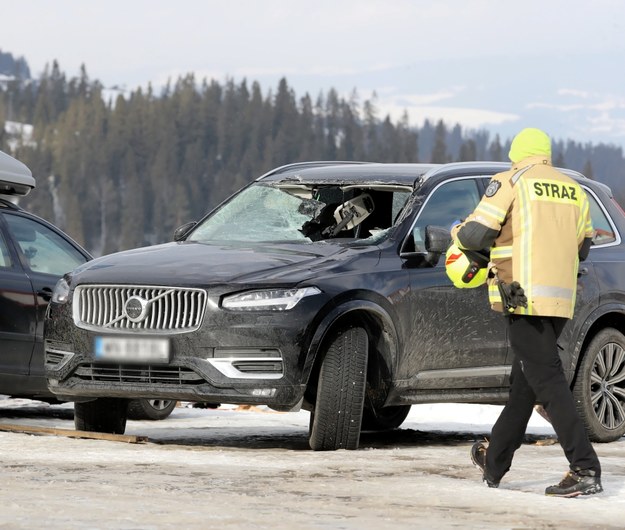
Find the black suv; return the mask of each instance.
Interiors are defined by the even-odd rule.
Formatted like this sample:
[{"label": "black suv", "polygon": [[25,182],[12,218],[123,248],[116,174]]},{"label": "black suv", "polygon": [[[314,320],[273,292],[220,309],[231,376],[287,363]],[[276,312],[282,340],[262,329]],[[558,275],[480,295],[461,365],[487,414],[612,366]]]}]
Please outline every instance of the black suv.
[{"label": "black suv", "polygon": [[[76,401],[77,428],[123,433],[128,398],[151,397],[242,404],[265,404],[277,410],[310,409],[310,445],[314,450],[357,449],[361,431],[399,427],[413,403],[435,402],[505,403],[511,360],[504,317],[489,308],[486,288],[457,289],[448,281],[441,256],[449,242],[448,226],[475,208],[493,174],[510,168],[504,163],[397,164],[310,162],[276,168],[238,192],[197,223],[190,223],[176,230],[175,242],[108,255],[78,268],[56,285],[45,330],[46,371],[50,388],[60,399]],[[584,420],[593,441],[612,441],[625,434],[625,254],[620,234],[625,231],[625,217],[606,186],[564,169],[588,192],[597,235],[588,260],[581,264],[576,314],[561,337],[562,359]]]},{"label": "black suv", "polygon": [[[29,193],[36,184],[31,172],[26,166],[12,157],[0,151],[0,194],[5,197],[0,199],[0,394],[56,402],[56,398],[48,389],[44,371],[43,331],[45,313],[55,284],[65,273],[93,258],[88,252],[55,226],[17,206],[12,200]],[[158,399],[146,400],[142,399],[131,402],[129,411],[133,419],[162,419],[168,416],[176,405],[175,401]]]}]

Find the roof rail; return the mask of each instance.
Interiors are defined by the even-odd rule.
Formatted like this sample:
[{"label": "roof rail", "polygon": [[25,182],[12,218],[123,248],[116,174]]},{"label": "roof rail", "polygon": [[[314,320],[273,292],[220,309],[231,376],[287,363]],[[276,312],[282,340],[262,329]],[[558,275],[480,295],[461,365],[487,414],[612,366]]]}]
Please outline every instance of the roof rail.
[{"label": "roof rail", "polygon": [[337,165],[349,165],[372,164],[377,162],[355,161],[306,161],[304,162],[299,162],[287,164],[273,169],[257,178],[257,181],[269,176],[285,173],[289,171],[300,169],[304,169]]}]

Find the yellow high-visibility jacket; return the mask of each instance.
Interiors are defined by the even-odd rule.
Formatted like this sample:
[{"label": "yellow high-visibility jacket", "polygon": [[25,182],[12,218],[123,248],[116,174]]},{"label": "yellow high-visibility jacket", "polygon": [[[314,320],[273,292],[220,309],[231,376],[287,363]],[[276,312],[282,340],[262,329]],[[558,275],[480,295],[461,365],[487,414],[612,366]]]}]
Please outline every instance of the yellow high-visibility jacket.
[{"label": "yellow high-visibility jacket", "polygon": [[532,156],[514,164],[511,169],[493,176],[483,197],[473,213],[451,231],[460,248],[471,248],[471,223],[477,223],[496,235],[490,252],[489,297],[493,309],[503,311],[496,279],[509,283],[518,280],[528,299],[528,308],[518,307],[514,314],[553,316],[571,318],[574,310],[579,260],[578,254],[585,238],[592,238],[593,232],[587,196],[577,182],[553,168],[549,156]]}]

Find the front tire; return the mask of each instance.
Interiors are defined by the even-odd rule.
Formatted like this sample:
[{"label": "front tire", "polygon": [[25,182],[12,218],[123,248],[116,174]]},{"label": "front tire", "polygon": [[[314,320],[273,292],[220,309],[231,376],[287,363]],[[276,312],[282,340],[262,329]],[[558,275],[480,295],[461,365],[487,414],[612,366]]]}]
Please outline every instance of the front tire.
[{"label": "front tire", "polygon": [[135,420],[151,420],[156,421],[165,419],[171,415],[177,404],[177,400],[151,399],[136,399],[129,402],[128,411],[128,419]]},{"label": "front tire", "polygon": [[593,442],[609,442],[617,440],[625,434],[625,336],[614,328],[606,328],[599,332],[591,341],[585,350],[573,389],[574,397],[578,407],[578,411],[586,426],[589,437]]},{"label": "front tire", "polygon": [[404,422],[410,411],[412,405],[402,405],[398,406],[392,406],[376,409],[365,408],[363,412],[362,431],[383,431],[396,429]]},{"label": "front tire", "polygon": [[74,404],[74,421],[76,430],[114,434],[124,434],[126,425],[128,405],[128,399],[112,398],[99,398],[92,401],[81,403],[78,402]]},{"label": "front tire", "polygon": [[311,415],[311,422],[309,442],[311,448],[317,451],[343,449],[354,450],[358,448],[359,443],[365,393],[368,356],[368,335],[364,328],[352,327],[338,332],[331,341],[326,351],[320,370],[314,414]]}]

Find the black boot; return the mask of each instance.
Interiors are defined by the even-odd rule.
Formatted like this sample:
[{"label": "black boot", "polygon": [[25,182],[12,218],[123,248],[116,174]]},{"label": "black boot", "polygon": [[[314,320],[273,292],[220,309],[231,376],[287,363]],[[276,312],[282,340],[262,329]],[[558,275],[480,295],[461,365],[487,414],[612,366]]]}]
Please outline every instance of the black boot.
[{"label": "black boot", "polygon": [[486,471],[486,459],[487,445],[483,442],[477,442],[472,446],[470,454],[472,462],[482,473],[483,481],[491,488],[497,488],[500,482],[489,477]]},{"label": "black boot", "polygon": [[595,471],[589,470],[579,470],[577,471],[569,471],[560,482],[559,484],[546,488],[545,494],[549,496],[568,497],[575,497],[581,495],[587,495],[599,493],[603,491],[600,478],[596,475]]}]

